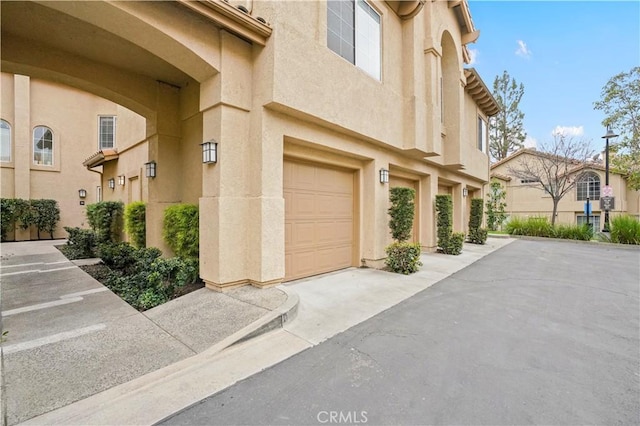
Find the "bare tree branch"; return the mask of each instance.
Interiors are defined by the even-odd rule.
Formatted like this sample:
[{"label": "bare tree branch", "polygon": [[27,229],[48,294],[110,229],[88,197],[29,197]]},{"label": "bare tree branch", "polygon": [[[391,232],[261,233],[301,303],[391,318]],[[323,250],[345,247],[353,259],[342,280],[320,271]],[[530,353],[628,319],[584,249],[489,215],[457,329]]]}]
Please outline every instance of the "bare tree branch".
[{"label": "bare tree branch", "polygon": [[585,171],[580,169],[593,154],[587,142],[559,134],[555,134],[552,142],[548,144],[541,144],[539,150],[528,150],[529,154],[521,157],[517,166],[511,166],[507,169],[514,176],[522,180],[527,181],[550,196],[553,202],[552,224],[555,224],[555,218],[559,201],[574,188],[577,183],[584,177]]}]

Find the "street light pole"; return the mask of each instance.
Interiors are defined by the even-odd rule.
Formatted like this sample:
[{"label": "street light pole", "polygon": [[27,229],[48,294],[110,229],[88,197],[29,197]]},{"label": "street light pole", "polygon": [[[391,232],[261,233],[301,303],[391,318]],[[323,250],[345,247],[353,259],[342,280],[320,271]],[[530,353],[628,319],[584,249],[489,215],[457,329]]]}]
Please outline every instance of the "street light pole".
[{"label": "street light pole", "polygon": [[[602,136],[606,141],[605,150],[605,187],[609,188],[609,139],[619,136],[611,130],[609,125],[607,125],[607,131],[606,135]],[[602,232],[610,232],[609,223],[609,212],[608,208],[605,212],[604,224]]]}]

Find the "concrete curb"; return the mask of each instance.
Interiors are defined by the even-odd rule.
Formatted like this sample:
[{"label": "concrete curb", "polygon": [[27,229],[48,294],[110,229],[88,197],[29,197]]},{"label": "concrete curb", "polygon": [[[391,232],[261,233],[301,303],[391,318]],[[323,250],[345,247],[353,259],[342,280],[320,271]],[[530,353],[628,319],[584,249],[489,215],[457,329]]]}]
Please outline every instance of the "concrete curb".
[{"label": "concrete curb", "polygon": [[234,345],[251,339],[277,328],[282,328],[286,322],[293,320],[296,316],[299,303],[299,297],[297,293],[291,289],[279,284],[276,288],[284,292],[287,296],[285,302],[277,308],[231,335],[211,347],[208,351],[213,351],[215,347],[220,351]]},{"label": "concrete curb", "polygon": [[613,243],[608,242],[576,240],[570,239],[564,239],[545,237],[541,237],[518,235],[510,235],[509,238],[534,241],[542,241],[563,242],[579,244],[595,245],[607,247],[620,249],[640,251],[640,245],[636,245]]},{"label": "concrete curb", "polygon": [[[93,424],[98,419],[97,424],[109,424],[109,407],[116,405],[126,405],[129,400],[133,401],[138,400],[146,393],[154,394],[153,389],[165,389],[173,381],[179,382],[182,376],[211,363],[213,358],[220,354],[224,350],[234,345],[251,339],[278,328],[282,328],[285,323],[295,318],[300,300],[298,294],[290,288],[281,285],[276,287],[287,295],[287,299],[277,308],[202,352],[122,384],[93,395],[81,400],[25,421],[19,425]],[[200,397],[191,402],[188,395],[183,395],[186,404],[183,408],[198,401]],[[165,413],[159,418],[154,419],[154,423],[169,415]],[[158,413],[153,413],[150,417],[157,417]],[[176,411],[177,407],[172,409],[171,413]]]}]

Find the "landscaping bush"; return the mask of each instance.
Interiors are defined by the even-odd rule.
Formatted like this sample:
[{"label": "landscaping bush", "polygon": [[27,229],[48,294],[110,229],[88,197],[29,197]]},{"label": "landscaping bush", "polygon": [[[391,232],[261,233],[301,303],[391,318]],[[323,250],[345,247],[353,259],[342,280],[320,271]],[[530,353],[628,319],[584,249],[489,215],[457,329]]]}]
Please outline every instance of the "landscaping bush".
[{"label": "landscaping bush", "polygon": [[389,225],[392,237],[397,241],[385,248],[387,256],[385,260],[385,265],[390,271],[398,273],[407,274],[417,272],[422,264],[420,260],[421,252],[421,243],[409,243],[405,242],[411,237],[413,227],[415,190],[411,188],[401,187],[390,188],[390,199],[391,205],[388,211],[390,218]]},{"label": "landscaping bush", "polygon": [[461,254],[465,237],[465,234],[462,232],[453,232],[442,248],[442,253],[452,255],[457,255]]},{"label": "landscaping bush", "polygon": [[129,245],[130,249],[125,247],[126,243],[113,244],[104,251],[106,260],[105,264],[111,264],[111,272],[104,283],[110,289],[133,307],[141,311],[155,307],[176,297],[182,287],[196,282],[198,278],[198,261],[194,259],[171,258],[167,259],[161,258],[159,250],[154,248],[135,248]]},{"label": "landscaping bush", "polygon": [[51,239],[53,239],[53,234],[57,225],[57,223],[60,219],[60,210],[57,201],[52,199],[35,199],[30,201],[31,219],[31,223],[36,226],[38,239],[40,239],[40,231],[49,233]]},{"label": "landscaping bush", "polygon": [[57,223],[60,219],[60,211],[56,200],[46,199],[36,199],[30,200],[1,198],[0,202],[1,232],[2,241],[6,240],[7,232],[18,224],[22,230],[29,229],[30,225],[35,225],[37,229],[38,238],[40,238],[40,232],[48,232],[52,240]]},{"label": "landscaping bush", "polygon": [[67,244],[59,248],[67,258],[71,260],[79,259],[92,258],[96,256],[95,250],[96,248],[96,241],[95,234],[92,230],[75,227],[63,227],[68,234]]},{"label": "landscaping bush", "polygon": [[487,237],[488,233],[486,229],[481,228],[482,223],[483,211],[483,200],[480,198],[472,198],[471,201],[471,209],[469,223],[469,230],[468,241],[475,244],[485,244]]},{"label": "landscaping bush", "polygon": [[388,269],[393,272],[405,274],[410,274],[416,272],[422,264],[420,260],[421,252],[421,247],[420,243],[395,242],[385,248],[387,256],[385,264]]},{"label": "landscaping bush", "polygon": [[177,204],[167,208],[164,213],[163,228],[163,235],[165,243],[170,247],[176,256],[186,258],[198,258],[199,252],[199,219],[198,206],[190,204]]},{"label": "landscaping bush", "polygon": [[513,217],[507,224],[506,229],[509,234],[516,235],[557,238],[590,241],[593,237],[593,231],[591,226],[583,225],[566,225],[562,224],[552,225],[546,217],[531,217],[527,218]]},{"label": "landscaping bush", "polygon": [[461,253],[464,240],[464,233],[458,232],[454,234],[452,225],[453,205],[451,195],[447,194],[438,194],[436,198],[437,226],[437,235],[438,239],[437,243],[439,251],[445,254],[457,255]]},{"label": "landscaping bush", "polygon": [[17,205],[16,199],[0,198],[0,231],[1,241],[6,241],[7,236],[7,232],[15,226],[17,211],[18,206]]},{"label": "landscaping bush", "polygon": [[139,201],[137,202],[133,202],[127,205],[124,212],[125,231],[128,235],[131,242],[135,247],[141,248],[146,246],[146,206],[144,202]]},{"label": "landscaping bush", "polygon": [[611,241],[615,243],[640,245],[640,221],[632,216],[626,215],[612,217],[610,221],[610,229]]},{"label": "landscaping bush", "polygon": [[506,229],[509,234],[514,235],[519,235],[543,237],[554,237],[554,228],[546,217],[530,217],[525,219],[514,217],[507,223]]},{"label": "landscaping bush", "polygon": [[123,214],[124,206],[122,202],[108,201],[103,201],[97,203],[91,204],[87,206],[87,216],[90,226],[95,232],[98,244],[109,242],[116,242],[120,241],[123,227]]},{"label": "landscaping bush", "polygon": [[553,237],[555,238],[576,240],[589,241],[593,238],[593,231],[592,227],[586,224],[580,225],[574,225],[556,224],[553,230]]},{"label": "landscaping bush", "polygon": [[393,239],[401,243],[408,240],[411,236],[413,225],[415,207],[414,206],[415,190],[411,188],[401,187],[395,187],[390,189],[390,198],[391,206],[388,210],[390,217],[389,225]]}]

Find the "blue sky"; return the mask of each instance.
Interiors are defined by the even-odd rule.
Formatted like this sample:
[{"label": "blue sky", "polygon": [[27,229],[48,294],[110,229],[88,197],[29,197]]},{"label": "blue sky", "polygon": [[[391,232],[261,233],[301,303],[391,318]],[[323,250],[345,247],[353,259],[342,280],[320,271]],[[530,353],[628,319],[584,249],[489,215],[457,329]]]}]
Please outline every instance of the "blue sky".
[{"label": "blue sky", "polygon": [[591,144],[593,151],[603,150],[604,140],[600,137],[607,132],[602,125],[603,113],[593,109],[593,103],[599,100],[602,89],[609,79],[620,72],[628,72],[635,66],[640,66],[640,1],[494,1],[470,0],[469,5],[475,27],[481,31],[477,43],[468,45],[474,59],[472,66],[478,71],[488,87],[492,90],[494,78],[505,70],[519,83],[524,83],[524,95],[519,108],[525,113],[524,123],[528,136],[527,146],[551,141],[553,129],[561,129],[567,134]]}]

